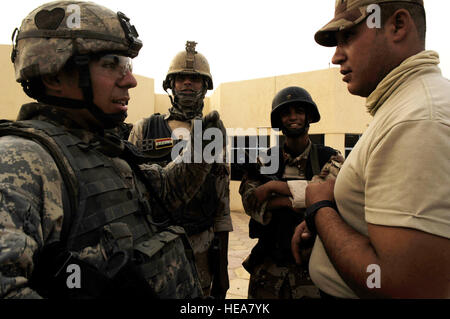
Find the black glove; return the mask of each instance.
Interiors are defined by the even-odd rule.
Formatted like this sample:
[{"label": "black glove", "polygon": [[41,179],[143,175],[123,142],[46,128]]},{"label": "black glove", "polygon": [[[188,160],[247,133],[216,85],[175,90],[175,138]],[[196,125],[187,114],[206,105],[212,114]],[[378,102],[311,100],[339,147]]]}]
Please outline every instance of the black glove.
[{"label": "black glove", "polygon": [[[193,160],[194,163],[206,162],[208,163],[217,162],[217,159],[222,158],[216,156],[225,149],[227,139],[226,130],[217,111],[212,111],[201,119],[194,119],[193,128],[191,131],[191,145]],[[208,148],[205,155],[211,154],[212,158],[204,158],[204,154],[205,148]],[[216,127],[219,131],[218,133],[217,130],[209,131],[208,130]]]},{"label": "black glove", "polygon": [[[207,129],[212,128],[216,128],[220,130],[222,134],[223,140],[223,144],[222,144],[225,148],[227,137],[226,129],[222,121],[221,121],[219,113],[217,111],[213,111],[204,116],[202,120],[203,132],[204,133]],[[204,141],[204,143],[208,144],[210,142],[208,141]]]}]

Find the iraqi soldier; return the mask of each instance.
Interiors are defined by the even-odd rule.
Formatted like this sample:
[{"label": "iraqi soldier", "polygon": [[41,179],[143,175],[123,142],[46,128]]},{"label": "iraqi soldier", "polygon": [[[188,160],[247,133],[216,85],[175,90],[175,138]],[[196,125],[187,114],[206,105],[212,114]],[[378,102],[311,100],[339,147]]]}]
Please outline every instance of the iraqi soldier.
[{"label": "iraqi soldier", "polygon": [[[190,129],[194,121],[202,117],[205,97],[207,90],[213,89],[213,82],[208,61],[202,54],[196,51],[196,42],[187,41],[185,51],[180,52],[172,59],[163,87],[166,92],[170,89],[173,95],[169,95],[172,105],[167,115],[155,114],[136,123],[131,131],[129,141],[136,145],[156,162],[164,165],[172,160],[172,147],[180,141],[177,136],[172,136],[176,129]],[[176,212],[175,218],[178,224],[184,227],[192,244],[204,294],[213,296],[217,298],[224,298],[229,285],[227,266],[228,240],[228,233],[233,230],[230,214],[229,203],[229,167],[224,163],[215,163],[200,190],[184,210]]]},{"label": "iraqi soldier", "polygon": [[[38,102],[23,105],[15,122],[3,122],[0,126],[0,256],[0,298],[121,298],[125,297],[196,298],[202,294],[191,248],[183,229],[172,225],[167,214],[157,214],[152,209],[150,199],[157,198],[173,210],[189,202],[204,181],[211,168],[210,164],[186,164],[182,161],[163,168],[156,165],[139,165],[145,161],[133,145],[113,134],[126,117],[130,89],[138,85],[132,73],[131,59],[137,56],[142,44],[128,17],[91,2],[61,1],[42,5],[27,15],[15,36],[12,57],[17,81],[21,83],[26,94]],[[217,114],[211,114],[205,124],[222,127]]]},{"label": "iraqi soldier", "polygon": [[242,265],[251,273],[248,295],[249,299],[264,299],[319,298],[319,292],[310,279],[307,266],[310,249],[306,245],[302,251],[304,259],[303,265],[296,265],[290,250],[291,239],[295,228],[302,220],[305,206],[304,197],[304,189],[311,178],[322,179],[330,178],[331,173],[336,173],[343,159],[339,152],[329,147],[313,144],[310,139],[308,134],[310,123],[316,123],[321,119],[317,106],[307,91],[299,87],[288,87],[278,92],[272,101],[271,124],[273,128],[281,129],[286,141],[282,147],[277,146],[269,150],[272,155],[275,151],[279,156],[279,167],[277,173],[270,177],[248,173],[244,175],[239,191],[241,195],[245,212],[251,217],[249,225],[249,235],[253,238],[258,238],[258,242]]}]

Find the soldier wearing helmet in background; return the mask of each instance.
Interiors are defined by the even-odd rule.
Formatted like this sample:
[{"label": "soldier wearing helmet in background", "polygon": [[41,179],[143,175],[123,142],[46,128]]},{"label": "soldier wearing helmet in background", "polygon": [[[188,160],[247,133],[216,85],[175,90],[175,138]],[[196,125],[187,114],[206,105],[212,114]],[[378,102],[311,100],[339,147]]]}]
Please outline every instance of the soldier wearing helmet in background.
[{"label": "soldier wearing helmet in background", "polygon": [[[132,297],[195,298],[202,295],[190,245],[182,228],[171,224],[167,214],[153,212],[150,198],[166,202],[169,209],[176,209],[189,201],[203,183],[211,168],[211,164],[174,164],[164,167],[141,164],[146,160],[131,143],[120,139],[113,131],[126,119],[129,90],[138,84],[131,72],[131,59],[137,56],[142,44],[134,27],[123,13],[117,13],[91,2],[71,1],[60,1],[42,5],[27,15],[17,33],[12,55],[17,81],[21,83],[25,92],[38,102],[23,105],[16,122],[2,121],[0,130],[0,298],[128,298]],[[203,121],[205,125],[223,127],[217,115],[213,114]],[[73,12],[78,15],[79,23],[72,23]]]},{"label": "soldier wearing helmet in background", "polygon": [[258,238],[258,242],[242,265],[251,274],[249,286],[248,297],[252,299],[266,299],[319,298],[319,292],[310,279],[308,271],[308,260],[311,246],[305,245],[302,250],[304,261],[301,265],[296,265],[290,250],[291,239],[295,228],[303,219],[305,205],[304,198],[306,185],[312,178],[319,179],[335,178],[343,159],[339,152],[329,147],[313,144],[310,139],[308,134],[310,123],[318,122],[320,118],[319,110],[308,92],[302,88],[293,86],[283,89],[277,93],[272,102],[271,122],[272,128],[280,129],[285,137],[285,145],[272,147],[268,152],[276,152],[280,155],[278,172],[272,176],[258,176],[247,173],[244,177],[239,190],[245,211],[251,217],[249,225],[249,234],[251,238]]},{"label": "soldier wearing helmet in background", "polygon": [[[226,163],[215,163],[200,190],[192,200],[183,210],[173,211],[173,216],[177,224],[183,226],[189,236],[193,248],[203,290],[206,296],[211,295],[216,298],[224,298],[229,287],[228,270],[228,233],[233,230],[232,225],[229,206],[229,169]],[[208,62],[204,56],[195,50],[196,42],[187,41],[185,51],[180,52],[172,59],[163,87],[166,92],[169,88],[173,95],[169,95],[172,105],[168,114],[162,115],[158,113],[136,122],[130,134],[129,141],[136,145],[156,162],[164,165],[172,160],[171,155],[172,147],[179,142],[172,134],[178,128],[190,129],[194,120],[202,117],[206,92],[213,89],[213,83]]]}]

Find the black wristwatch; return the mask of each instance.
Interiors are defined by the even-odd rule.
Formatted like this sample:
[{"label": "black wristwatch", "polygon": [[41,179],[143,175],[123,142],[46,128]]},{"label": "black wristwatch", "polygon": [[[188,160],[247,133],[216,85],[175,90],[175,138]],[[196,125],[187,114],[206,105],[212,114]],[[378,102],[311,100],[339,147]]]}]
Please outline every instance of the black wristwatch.
[{"label": "black wristwatch", "polygon": [[317,212],[320,208],[326,207],[330,207],[336,210],[337,212],[337,208],[335,202],[327,200],[323,200],[315,203],[308,207],[307,208],[305,212],[305,221],[308,228],[311,233],[316,234],[317,231],[315,225],[315,221],[314,219]]}]

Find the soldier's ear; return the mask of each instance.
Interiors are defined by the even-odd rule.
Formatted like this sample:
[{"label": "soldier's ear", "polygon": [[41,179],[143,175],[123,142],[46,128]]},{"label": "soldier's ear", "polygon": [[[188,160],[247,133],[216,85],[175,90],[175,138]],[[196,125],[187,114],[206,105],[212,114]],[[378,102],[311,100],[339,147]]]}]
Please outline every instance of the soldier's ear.
[{"label": "soldier's ear", "polygon": [[42,81],[46,89],[53,90],[60,90],[61,88],[61,82],[58,75],[45,75],[43,76],[42,77]]},{"label": "soldier's ear", "polygon": [[399,9],[389,19],[387,24],[389,28],[390,34],[389,34],[394,42],[397,43],[404,41],[408,36],[412,29],[414,25],[413,20],[409,12],[405,9]]}]

